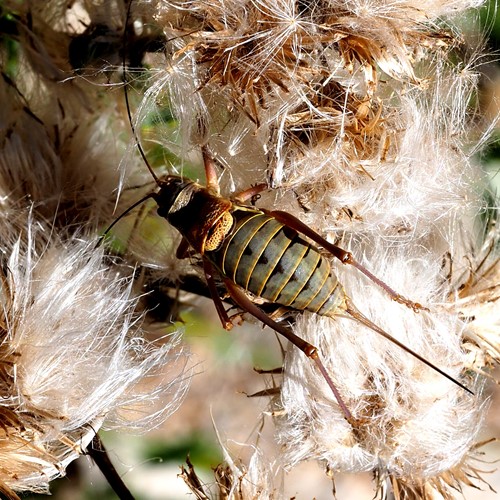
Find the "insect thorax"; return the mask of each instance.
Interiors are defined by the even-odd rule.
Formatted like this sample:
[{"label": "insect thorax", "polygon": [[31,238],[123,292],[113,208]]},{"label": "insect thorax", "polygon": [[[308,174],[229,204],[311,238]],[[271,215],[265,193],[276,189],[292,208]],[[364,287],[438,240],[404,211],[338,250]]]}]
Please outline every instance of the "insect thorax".
[{"label": "insect thorax", "polygon": [[214,194],[202,186],[192,181],[186,181],[176,177],[171,177],[161,183],[161,188],[155,199],[158,204],[158,214],[167,219],[169,223],[175,227],[195,250],[201,254],[217,249],[231,229],[233,222],[230,210],[232,205],[231,201]]}]

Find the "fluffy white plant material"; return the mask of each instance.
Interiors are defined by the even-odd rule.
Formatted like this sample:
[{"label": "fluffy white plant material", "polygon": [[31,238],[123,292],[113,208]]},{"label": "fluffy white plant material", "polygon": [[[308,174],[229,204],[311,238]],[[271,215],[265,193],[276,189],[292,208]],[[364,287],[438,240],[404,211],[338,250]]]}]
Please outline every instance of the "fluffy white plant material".
[{"label": "fluffy white plant material", "polygon": [[[2,347],[0,355],[1,387],[0,492],[10,498],[17,498],[13,491],[47,492],[50,481],[64,474],[69,463],[82,454],[99,429],[125,429],[140,432],[156,427],[177,408],[188,385],[189,377],[184,372],[186,358],[177,334],[166,335],[162,325],[149,328],[138,308],[139,297],[134,292],[133,269],[106,258],[102,246],[98,247],[95,231],[112,217],[120,175],[118,164],[125,141],[120,139],[122,109],[107,95],[108,87],[100,85],[106,78],[95,72],[97,86],[82,79],[75,80],[67,60],[71,32],[64,2],[49,2],[42,6],[6,2],[1,8],[10,9],[4,20],[9,23],[11,40],[17,50],[15,57],[2,45],[2,75],[0,80],[2,145],[0,156],[1,228],[1,317]],[[92,15],[103,9],[101,4],[89,10]]]},{"label": "fluffy white plant material", "polygon": [[[428,478],[448,470],[461,461],[464,453],[475,442],[485,410],[480,398],[472,396],[403,351],[350,319],[328,320],[304,316],[296,327],[326,354],[326,362],[342,394],[346,394],[348,406],[360,420],[360,429],[353,433],[340,411],[331,410],[334,401],[315,370],[294,351],[290,351],[286,364],[288,374],[283,384],[282,401],[286,412],[280,419],[280,438],[286,449],[287,460],[291,465],[305,458],[325,459],[331,469],[354,472],[379,468],[400,477]],[[468,359],[461,353],[459,341],[464,326],[454,316],[431,307],[431,313],[421,313],[416,319],[413,312],[398,310],[402,307],[391,302],[362,280],[350,277],[345,279],[353,288],[351,295],[362,311],[377,324],[458,380]],[[403,259],[391,256],[391,263],[385,266],[385,273],[377,266],[378,276],[386,277],[396,270],[403,275],[411,272]],[[432,266],[420,266],[413,293],[424,292],[429,284]],[[481,393],[481,386],[469,380],[468,384]]]},{"label": "fluffy white plant material", "polygon": [[[113,95],[114,86],[110,81],[114,73],[106,66],[105,71],[93,69],[92,74],[85,77],[76,74],[69,62],[71,42],[80,35],[85,25],[73,20],[67,2],[50,2],[30,5],[26,3],[6,2],[3,9],[11,14],[9,27],[13,33],[9,42],[15,46],[15,54],[10,54],[3,46],[2,57],[3,72],[0,81],[0,98],[3,104],[0,110],[0,123],[2,131],[2,153],[0,157],[0,188],[4,210],[11,210],[13,217],[31,201],[36,211],[61,230],[72,232],[83,227],[95,231],[112,219],[116,205],[116,191],[119,185],[120,173],[117,167],[125,151],[128,138],[123,132],[129,125],[124,112],[116,98],[121,99],[124,94],[119,90]],[[98,6],[88,2],[88,17],[97,21],[107,17],[119,24],[118,12],[125,13],[115,5]],[[81,3],[77,2],[74,10],[83,10]]]},{"label": "fluffy white plant material", "polygon": [[[379,478],[389,477],[399,494],[419,497],[433,491],[448,497],[475,473],[470,462],[487,405],[481,373],[498,359],[499,312],[489,305],[498,299],[498,265],[490,251],[493,232],[485,240],[476,226],[484,180],[472,159],[470,100],[477,86],[477,53],[465,54],[454,18],[481,4],[476,1],[310,1],[179,1],[132,2],[129,21],[122,2],[80,2],[66,15],[63,0],[33,9],[31,28],[21,22],[22,63],[32,75],[43,75],[43,85],[36,87],[28,77],[21,90],[36,117],[26,114],[25,102],[8,83],[2,91],[13,98],[15,113],[35,125],[34,144],[56,143],[57,134],[47,133],[44,124],[55,124],[67,139],[73,138],[64,122],[75,123],[83,145],[94,136],[77,125],[80,107],[103,115],[90,130],[109,132],[103,123],[119,123],[119,112],[77,79],[67,79],[69,41],[88,27],[106,23],[110,34],[108,41],[112,50],[121,26],[139,26],[146,34],[152,25],[165,33],[165,59],[152,57],[151,85],[136,117],[137,128],[156,105],[168,105],[179,129],[167,138],[151,131],[150,137],[180,157],[180,173],[205,144],[224,168],[220,179],[223,191],[241,191],[253,183],[267,181],[273,189],[260,200],[266,207],[290,211],[322,234],[349,248],[360,262],[395,289],[429,308],[417,314],[394,302],[352,268],[336,266],[341,282],[359,310],[381,327],[476,392],[471,395],[352,319],[299,316],[293,330],[319,348],[323,360],[358,424],[349,426],[321,375],[304,355],[291,348],[287,355],[281,396],[274,403],[278,441],[283,443],[282,466],[286,468],[305,460],[320,460],[329,471],[375,471]],[[76,200],[95,225],[109,217],[109,185],[116,177],[93,161],[88,171],[62,171],[71,182],[64,200]],[[25,186],[13,201],[38,193],[35,176],[12,169],[13,159],[23,156],[9,136],[6,143],[15,154],[6,157],[1,170],[4,195]],[[55,189],[49,190],[58,149],[39,146],[45,193],[67,192],[57,173]],[[259,485],[251,491],[265,492],[269,477],[254,460],[247,469],[233,461],[230,467],[236,478],[246,475]],[[150,259],[174,276],[183,272],[169,243],[161,259]],[[28,142],[9,119],[5,119],[19,145]],[[141,261],[148,256],[148,238],[142,238],[146,249],[134,254]],[[63,101],[54,97],[62,79],[66,87]],[[134,178],[147,179],[146,167],[140,163]],[[109,322],[118,326],[125,346],[130,335],[115,320]],[[49,114],[54,102],[63,102],[54,118]],[[80,418],[81,424],[100,417],[97,413]],[[130,380],[139,380],[141,372],[131,368]],[[92,192],[92,172],[100,179]],[[112,300],[123,318],[131,318]],[[120,60],[110,53],[110,61]]]},{"label": "fluffy white plant material", "polygon": [[1,358],[3,435],[0,444],[1,452],[0,482],[15,490],[47,491],[49,481],[63,473],[68,463],[79,455],[99,428],[152,429],[177,408],[187,384],[172,375],[181,373],[184,365],[183,352],[177,348],[178,336],[174,335],[152,342],[145,339],[141,326],[142,318],[133,313],[138,299],[131,299],[132,281],[103,263],[103,250],[93,248],[96,243],[75,239],[64,243],[51,235],[42,247],[48,229],[30,220],[27,235],[18,239],[11,246],[3,242],[2,293],[2,353]]},{"label": "fluffy white plant material", "polygon": [[[462,40],[454,19],[481,2],[309,2],[249,0],[244,2],[202,1],[157,2],[154,12],[167,37],[167,70],[157,70],[139,115],[145,116],[152,100],[158,102],[165,91],[178,122],[182,142],[165,143],[175,151],[187,153],[206,143],[224,168],[221,184],[237,191],[264,180],[281,189],[261,201],[268,208],[279,207],[297,215],[322,234],[341,242],[370,270],[389,285],[429,308],[417,314],[394,302],[352,268],[338,269],[338,274],[354,304],[375,323],[474,391],[473,396],[352,319],[327,319],[304,313],[293,330],[319,348],[328,370],[360,425],[353,427],[346,422],[322,376],[304,355],[292,347],[288,353],[277,421],[277,438],[283,445],[283,463],[289,467],[303,460],[322,460],[330,471],[377,471],[378,477],[400,483],[397,491],[418,496],[433,490],[448,497],[475,473],[470,463],[487,406],[481,372],[498,359],[498,349],[481,341],[476,318],[468,325],[461,313],[473,302],[490,341],[498,345],[487,332],[498,330],[499,314],[486,315],[487,304],[476,292],[486,286],[476,268],[483,239],[476,220],[485,206],[480,194],[486,183],[471,154],[483,140],[472,125],[470,103],[476,88],[478,52],[458,52]],[[457,302],[469,272],[477,278],[467,290],[473,297]],[[453,57],[464,57],[460,64],[453,63]],[[499,269],[493,255],[489,264]],[[499,298],[494,288],[488,297]],[[496,275],[490,268],[488,279]]]}]

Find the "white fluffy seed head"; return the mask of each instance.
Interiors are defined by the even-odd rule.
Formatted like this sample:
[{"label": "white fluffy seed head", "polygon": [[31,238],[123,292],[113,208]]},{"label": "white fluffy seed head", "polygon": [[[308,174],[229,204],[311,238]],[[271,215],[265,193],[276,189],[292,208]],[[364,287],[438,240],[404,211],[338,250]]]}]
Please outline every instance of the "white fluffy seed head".
[{"label": "white fluffy seed head", "polygon": [[153,342],[145,340],[141,327],[142,319],[134,314],[137,299],[131,298],[131,280],[103,264],[103,250],[94,248],[94,243],[76,239],[64,242],[50,235],[48,229],[30,219],[28,230],[16,240],[2,245],[3,262],[1,282],[2,320],[2,415],[6,416],[2,446],[1,482],[14,490],[45,491],[50,480],[63,473],[68,463],[79,455],[99,428],[149,429],[159,424],[177,407],[187,386],[187,378],[181,376],[185,362],[183,352],[178,346],[178,336],[173,334]]},{"label": "white fluffy seed head", "polygon": [[[325,461],[330,469],[355,472],[379,469],[397,477],[424,479],[443,473],[462,461],[464,452],[475,442],[484,415],[483,384],[474,377],[462,378],[468,359],[459,349],[464,324],[455,317],[426,301],[435,266],[418,263],[412,267],[420,271],[411,292],[418,298],[422,297],[431,312],[414,313],[391,301],[363,279],[351,276],[346,279],[352,289],[349,293],[357,305],[372,321],[444,371],[469,386],[477,395],[472,396],[430,368],[367,328],[350,319],[333,320],[307,316],[300,319],[297,328],[310,342],[319,347],[328,370],[350,410],[360,422],[359,430],[350,426],[336,406],[330,391],[309,361],[294,350],[289,352],[286,361],[287,372],[282,391],[283,416],[278,419],[278,437],[286,449],[286,462],[292,465],[304,460],[313,458]],[[371,265],[383,279],[398,273],[402,282],[410,282],[412,274],[407,261],[393,257],[389,263]]]},{"label": "white fluffy seed head", "polygon": [[[485,139],[472,138],[469,105],[478,81],[478,52],[471,50],[462,66],[451,63],[460,40],[453,18],[479,2],[429,1],[418,5],[414,2],[306,2],[250,0],[246,2],[159,2],[156,15],[168,38],[168,71],[155,74],[151,98],[167,88],[180,126],[183,143],[176,151],[189,151],[206,143],[224,168],[221,185],[241,190],[265,179],[279,191],[262,198],[267,207],[289,211],[326,236],[348,248],[361,263],[396,290],[430,309],[417,314],[394,302],[352,268],[334,267],[356,307],[369,319],[475,392],[474,397],[385,339],[349,318],[324,319],[307,313],[299,317],[293,331],[318,347],[325,365],[355,417],[361,419],[359,428],[349,426],[321,375],[303,353],[289,349],[280,403],[283,411],[276,413],[277,435],[284,448],[283,463],[289,467],[306,460],[320,460],[332,471],[376,471],[380,478],[386,475],[408,493],[436,491],[449,498],[455,481],[467,481],[468,466],[487,406],[483,380],[479,375],[498,354],[497,347],[486,349],[476,328],[499,321],[487,313],[481,285],[474,288],[473,306],[464,298],[457,309],[456,300],[482,244],[476,218],[485,205],[476,188],[486,183],[470,153]],[[461,314],[470,304],[476,314],[471,323]]]}]

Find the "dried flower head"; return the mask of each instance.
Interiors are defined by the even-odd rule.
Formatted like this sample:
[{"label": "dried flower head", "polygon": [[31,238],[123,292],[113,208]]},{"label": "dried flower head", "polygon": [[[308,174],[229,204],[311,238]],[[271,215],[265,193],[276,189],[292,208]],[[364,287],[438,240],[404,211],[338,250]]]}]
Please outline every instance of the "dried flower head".
[{"label": "dried flower head", "polygon": [[95,243],[77,239],[64,242],[57,239],[41,224],[30,220],[27,232],[2,245],[2,354],[1,358],[2,388],[2,450],[1,483],[15,490],[47,491],[49,481],[63,473],[69,462],[81,454],[99,427],[141,429],[154,427],[176,408],[187,385],[175,378],[165,379],[166,371],[183,369],[182,352],[175,348],[179,337],[175,335],[152,342],[144,339],[141,329],[141,318],[134,315],[137,299],[130,299],[132,282],[104,264],[102,250],[93,248]]},{"label": "dried flower head", "polygon": [[[471,462],[488,401],[481,375],[499,356],[471,330],[456,301],[471,262],[475,262],[483,244],[476,221],[485,204],[476,187],[487,185],[471,154],[485,139],[476,134],[470,102],[478,81],[477,52],[460,51],[463,39],[452,18],[477,2],[429,2],[424,5],[396,2],[306,2],[250,0],[245,2],[158,2],[155,14],[167,37],[166,71],[156,69],[140,115],[166,91],[180,131],[181,143],[165,142],[181,154],[206,143],[224,169],[222,183],[237,192],[264,178],[278,191],[262,198],[267,208],[278,207],[301,217],[310,227],[349,248],[372,273],[429,309],[418,314],[392,302],[352,269],[335,269],[355,305],[376,324],[476,392],[472,396],[353,319],[329,320],[305,313],[298,318],[293,331],[320,348],[328,370],[360,425],[350,426],[314,365],[294,348],[289,351],[276,420],[278,441],[283,444],[282,462],[289,468],[305,460],[320,460],[329,471],[376,471],[381,482],[387,477],[401,495],[435,491],[450,499],[455,489],[477,475]],[[453,263],[452,277],[446,275],[445,259]],[[476,301],[474,305],[487,314],[485,301]],[[498,318],[489,316],[487,322],[498,323]]]}]

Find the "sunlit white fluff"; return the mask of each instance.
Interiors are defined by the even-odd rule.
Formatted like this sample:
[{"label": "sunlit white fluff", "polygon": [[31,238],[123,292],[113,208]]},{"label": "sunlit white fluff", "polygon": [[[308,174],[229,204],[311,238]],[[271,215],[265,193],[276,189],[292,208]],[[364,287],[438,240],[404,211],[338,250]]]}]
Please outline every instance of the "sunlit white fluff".
[{"label": "sunlit white fluff", "polygon": [[[399,483],[401,494],[434,490],[449,498],[455,482],[465,479],[486,408],[482,379],[477,375],[486,365],[481,355],[482,344],[477,334],[471,343],[474,321],[469,325],[452,305],[464,281],[464,274],[481,245],[476,219],[485,205],[479,194],[486,181],[470,154],[484,140],[473,135],[469,104],[476,89],[480,46],[473,49],[461,66],[452,63],[459,37],[454,19],[481,2],[332,2],[251,2],[160,2],[157,20],[163,24],[173,56],[168,58],[169,70],[153,84],[155,96],[168,87],[170,99],[183,103],[175,112],[181,128],[195,132],[182,137],[187,151],[207,143],[224,168],[223,180],[230,176],[236,191],[264,178],[278,191],[262,197],[267,208],[280,207],[298,216],[313,228],[351,250],[362,263],[392,287],[429,308],[417,314],[392,301],[352,268],[336,265],[337,273],[354,303],[370,319],[476,392],[474,397],[356,322],[346,319],[330,320],[306,314],[299,318],[294,331],[317,345],[349,408],[362,423],[354,430],[344,419],[321,376],[303,354],[292,348],[288,354],[281,401],[284,412],[277,420],[278,438],[285,448],[284,464],[293,465],[303,460],[320,459],[330,470],[355,471],[375,470]],[[196,97],[188,101],[194,80],[199,87]],[[203,134],[196,134],[199,121],[203,123]],[[473,303],[485,313],[485,302]],[[447,275],[446,258],[451,264],[451,277]]]},{"label": "sunlit white fluff", "polygon": [[[30,6],[9,1],[2,5],[4,12],[14,12],[12,41],[18,53],[9,60],[4,50],[2,63],[0,124],[3,131],[0,158],[1,226],[2,230],[0,286],[2,348],[0,353],[1,393],[0,493],[14,498],[12,491],[48,492],[50,481],[65,474],[68,464],[82,454],[97,431],[101,428],[143,432],[159,425],[177,408],[188,385],[189,375],[184,372],[185,356],[178,344],[178,331],[168,335],[163,325],[144,325],[144,316],[137,312],[139,299],[133,290],[133,268],[122,265],[118,259],[106,259],[102,244],[98,245],[97,231],[112,220],[120,174],[119,161],[124,152],[128,134],[123,132],[125,109],[116,102],[107,76],[95,72],[93,82],[76,77],[68,62],[68,44],[73,33],[69,27],[67,3],[59,1]],[[120,26],[119,13],[124,15],[123,4],[86,2],[90,19],[108,19]]]},{"label": "sunlit white fluff", "polygon": [[[5,377],[2,387],[2,412],[11,412],[16,417],[2,443],[1,483],[15,490],[46,491],[50,480],[63,474],[68,463],[79,455],[92,436],[100,427],[143,430],[158,425],[177,407],[187,386],[187,379],[182,374],[184,364],[182,351],[177,348],[178,336],[174,334],[152,342],[145,340],[141,327],[142,318],[133,314],[138,299],[131,298],[131,280],[103,263],[103,250],[94,248],[94,242],[76,239],[64,242],[49,234],[51,230],[31,220],[28,233],[19,237],[10,247],[5,241],[2,248],[5,260],[2,274],[3,340],[2,371]],[[25,441],[25,446],[19,448],[19,440]]]},{"label": "sunlit white fluff", "polygon": [[[323,382],[310,364],[304,361],[299,353],[291,351],[286,361],[288,374],[285,378],[282,395],[286,416],[279,419],[279,435],[291,464],[306,458],[324,459],[331,469],[347,471],[371,470],[378,467],[398,476],[413,477],[433,477],[460,463],[464,452],[476,441],[484,411],[480,395],[482,388],[471,379],[466,381],[478,394],[474,397],[373,332],[349,319],[330,320],[304,316],[297,328],[324,353],[329,370],[340,390],[348,399],[347,404],[362,422],[359,434],[353,432],[340,411],[332,411],[333,400],[328,390],[322,391]],[[418,315],[389,300],[362,279],[343,272],[344,282],[349,285],[349,294],[360,309],[378,325],[454,377],[460,379],[467,358],[460,350],[460,340],[464,327],[454,314],[444,313],[424,299],[436,289],[431,287],[433,276],[439,264],[428,264],[420,259],[409,263],[393,255],[389,263],[370,264],[384,280],[399,273],[401,282],[413,281],[412,293],[431,309]]]}]

